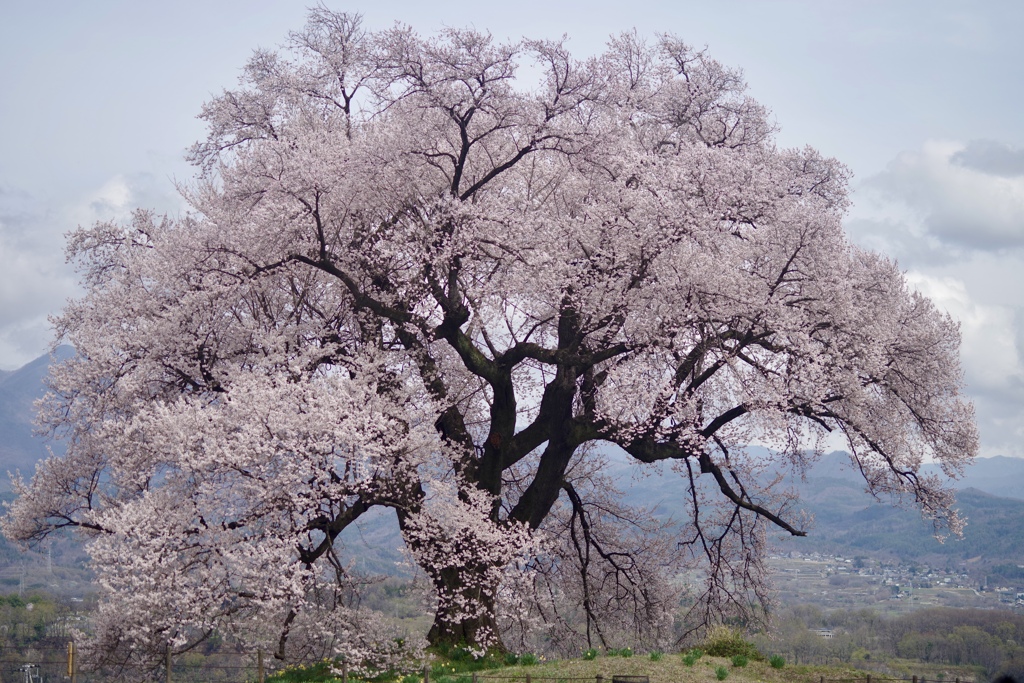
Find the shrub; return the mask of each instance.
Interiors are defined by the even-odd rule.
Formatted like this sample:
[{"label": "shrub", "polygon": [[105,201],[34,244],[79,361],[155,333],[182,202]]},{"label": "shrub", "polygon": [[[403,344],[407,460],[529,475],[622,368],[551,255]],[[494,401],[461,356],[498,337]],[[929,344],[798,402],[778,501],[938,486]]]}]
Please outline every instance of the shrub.
[{"label": "shrub", "polygon": [[590,648],[584,652],[582,658],[589,661],[596,659],[598,653],[596,649]]},{"label": "shrub", "polygon": [[747,656],[743,655],[734,655],[731,659],[733,666],[741,668],[747,666],[749,661]]},{"label": "shrub", "polygon": [[523,666],[532,666],[538,664],[539,661],[537,656],[531,653],[525,653],[519,657],[519,663]]},{"label": "shrub", "polygon": [[769,663],[772,668],[778,669],[782,669],[785,665],[785,659],[781,655],[772,655],[769,659]]},{"label": "shrub", "polygon": [[619,655],[624,658],[628,658],[633,656],[633,650],[628,647],[619,650]]},{"label": "shrub", "polygon": [[651,661],[656,662],[660,661],[663,657],[663,652],[655,650],[651,652],[649,656]]},{"label": "shrub", "polygon": [[704,654],[702,650],[696,648],[684,653],[682,658],[684,665],[689,667],[694,665]]},{"label": "shrub", "polygon": [[717,680],[722,681],[727,678],[729,673],[727,668],[723,666],[718,666],[715,670],[715,675]]},{"label": "shrub", "polygon": [[514,666],[519,663],[519,656],[511,652],[507,652],[504,657],[504,661],[507,666]]},{"label": "shrub", "polygon": [[327,681],[332,679],[332,663],[329,659],[311,664],[301,664],[288,667],[267,678],[269,683],[310,683],[318,681]]},{"label": "shrub", "polygon": [[712,629],[706,637],[703,647],[707,654],[718,657],[732,657],[738,655],[742,655],[754,661],[763,661],[764,657],[753,644],[743,638],[740,631],[720,625]]}]

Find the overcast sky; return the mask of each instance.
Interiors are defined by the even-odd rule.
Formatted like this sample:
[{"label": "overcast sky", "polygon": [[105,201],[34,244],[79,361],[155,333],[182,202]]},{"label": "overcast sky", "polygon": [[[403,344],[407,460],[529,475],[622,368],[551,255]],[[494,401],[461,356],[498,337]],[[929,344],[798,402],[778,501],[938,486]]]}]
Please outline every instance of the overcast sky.
[{"label": "overcast sky", "polygon": [[[561,1],[556,0],[388,2],[332,2],[327,7],[363,13],[368,28],[384,28],[399,20],[426,34],[444,26],[473,26],[503,38],[568,36],[577,55],[599,53],[609,35],[633,28],[646,35],[671,31],[728,65],[742,67],[753,95],[774,112],[783,146],[810,145],[846,163],[853,171],[854,206],[846,223],[852,240],[896,257],[912,283],[961,322],[966,381],[977,408],[984,455],[1024,455],[1024,43],[1024,2],[870,1]],[[63,262],[63,233],[77,225],[123,215],[135,206],[176,213],[182,208],[173,183],[193,175],[182,153],[205,132],[195,116],[209,96],[235,84],[239,70],[255,47],[273,47],[304,23],[307,0],[54,1],[34,3],[3,1],[0,45],[0,369],[13,369],[45,352],[51,336],[47,318],[77,293],[74,274]]]}]

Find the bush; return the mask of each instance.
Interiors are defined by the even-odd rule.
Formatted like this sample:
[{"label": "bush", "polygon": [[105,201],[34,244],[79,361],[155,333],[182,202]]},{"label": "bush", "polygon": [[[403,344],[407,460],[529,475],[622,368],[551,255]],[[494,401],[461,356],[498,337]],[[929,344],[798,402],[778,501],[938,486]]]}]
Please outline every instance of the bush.
[{"label": "bush", "polygon": [[685,666],[692,667],[704,654],[702,650],[696,648],[684,653],[682,659]]},{"label": "bush", "polygon": [[584,652],[582,658],[589,661],[596,659],[598,653],[596,649],[590,648]]},{"label": "bush", "polygon": [[753,661],[764,661],[764,657],[753,644],[745,640],[739,631],[723,626],[717,626],[708,633],[703,648],[707,654],[713,656],[730,658],[738,655],[742,655]]},{"label": "bush", "polygon": [[722,681],[727,678],[729,673],[727,668],[723,666],[718,666],[715,670],[715,675],[717,680]]},{"label": "bush", "polygon": [[663,657],[663,652],[655,650],[651,652],[649,656],[651,661],[656,662],[660,661]]},{"label": "bush", "polygon": [[633,656],[633,650],[628,647],[619,650],[619,655],[624,658],[629,658]]},{"label": "bush", "polygon": [[519,657],[519,661],[520,665],[525,666],[532,666],[538,664],[539,660],[537,656],[531,653],[525,653]]},{"label": "bush", "polygon": [[785,665],[785,659],[780,655],[772,655],[769,659],[769,663],[772,668],[778,669],[782,669]]},{"label": "bush", "polygon": [[504,655],[504,661],[507,666],[516,666],[519,662],[519,657],[515,653],[509,652]]},{"label": "bush", "polygon": [[746,667],[749,661],[747,656],[743,655],[734,655],[731,659],[733,666],[739,668]]},{"label": "bush", "polygon": [[312,664],[301,664],[288,667],[267,678],[268,683],[308,683],[333,680],[332,669],[333,662],[329,660],[323,660]]}]

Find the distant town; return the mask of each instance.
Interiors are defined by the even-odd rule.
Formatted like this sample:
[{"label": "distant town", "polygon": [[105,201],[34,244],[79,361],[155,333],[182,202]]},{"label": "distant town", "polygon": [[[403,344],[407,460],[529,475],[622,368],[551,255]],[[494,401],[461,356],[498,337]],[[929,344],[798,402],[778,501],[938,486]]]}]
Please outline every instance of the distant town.
[{"label": "distant town", "polygon": [[[948,562],[944,565],[887,561],[861,556],[852,557],[819,553],[794,552],[771,555],[770,563],[775,573],[775,582],[781,603],[810,603],[829,608],[873,608],[882,612],[898,613],[929,606],[992,608],[1011,609],[1024,613],[1024,565],[982,565],[981,558],[958,562]],[[1019,570],[1006,572],[1004,567]]]}]

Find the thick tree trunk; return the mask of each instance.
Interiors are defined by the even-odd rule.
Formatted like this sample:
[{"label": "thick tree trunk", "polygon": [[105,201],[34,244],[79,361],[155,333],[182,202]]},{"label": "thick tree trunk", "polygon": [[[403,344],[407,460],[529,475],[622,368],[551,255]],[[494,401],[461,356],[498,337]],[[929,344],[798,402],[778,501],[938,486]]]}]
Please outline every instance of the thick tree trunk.
[{"label": "thick tree trunk", "polygon": [[[430,645],[468,646],[476,650],[504,650],[497,625],[496,597],[502,579],[503,553],[493,554],[492,538],[477,538],[474,528],[451,529],[438,526],[425,533],[406,511],[399,509],[398,518],[407,544],[416,557],[417,562],[430,579],[437,597],[437,608],[433,624],[427,636]],[[434,526],[429,517],[419,521],[429,527]]]},{"label": "thick tree trunk", "polygon": [[497,621],[495,598],[498,586],[488,586],[490,572],[481,567],[462,567],[458,569],[449,568],[438,572],[428,570],[438,595],[438,608],[427,638],[431,646],[464,646],[504,651],[500,638]]},{"label": "thick tree trunk", "polygon": [[[500,638],[493,595],[497,587],[483,591],[463,585],[462,576],[452,572],[444,572],[445,576],[434,577],[434,582],[439,598],[439,605],[432,625],[427,637],[429,643],[433,646],[445,645],[504,650]],[[462,571],[472,571],[468,567]],[[481,581],[484,576],[477,576]]]}]

